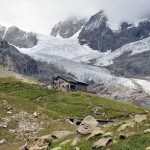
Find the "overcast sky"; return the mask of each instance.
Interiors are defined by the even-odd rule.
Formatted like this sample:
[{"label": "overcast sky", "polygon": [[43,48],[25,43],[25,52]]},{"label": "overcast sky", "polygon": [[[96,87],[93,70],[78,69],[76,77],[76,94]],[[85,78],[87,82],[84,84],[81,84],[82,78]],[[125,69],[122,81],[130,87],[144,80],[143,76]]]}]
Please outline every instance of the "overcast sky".
[{"label": "overcast sky", "polygon": [[103,9],[108,17],[109,17],[111,23],[116,25],[120,22],[124,20],[133,21],[133,22],[137,21],[140,17],[145,16],[145,14],[149,14],[150,8],[150,0],[0,0],[0,24],[3,25],[15,25],[25,30],[42,33],[43,34],[49,35],[51,31],[52,26],[59,21],[64,19],[72,15],[86,16],[90,16],[99,11]]}]

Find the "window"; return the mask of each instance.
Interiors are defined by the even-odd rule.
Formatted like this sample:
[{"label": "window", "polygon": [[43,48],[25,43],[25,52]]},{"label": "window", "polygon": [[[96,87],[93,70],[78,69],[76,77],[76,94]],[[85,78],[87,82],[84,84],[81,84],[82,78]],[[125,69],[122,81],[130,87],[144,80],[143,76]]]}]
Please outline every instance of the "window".
[{"label": "window", "polygon": [[74,84],[70,84],[70,90],[76,90],[76,85]]}]

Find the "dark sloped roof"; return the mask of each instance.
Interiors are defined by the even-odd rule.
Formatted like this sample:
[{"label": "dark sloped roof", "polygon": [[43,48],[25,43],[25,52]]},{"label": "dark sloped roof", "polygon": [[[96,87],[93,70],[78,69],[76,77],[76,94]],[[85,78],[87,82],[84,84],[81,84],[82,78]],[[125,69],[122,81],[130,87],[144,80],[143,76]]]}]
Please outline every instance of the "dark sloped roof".
[{"label": "dark sloped roof", "polygon": [[63,75],[58,75],[56,79],[60,78],[66,81],[66,82],[73,83],[78,84],[76,83],[81,84],[87,85],[89,84],[84,82],[78,81],[70,77],[62,76]]}]

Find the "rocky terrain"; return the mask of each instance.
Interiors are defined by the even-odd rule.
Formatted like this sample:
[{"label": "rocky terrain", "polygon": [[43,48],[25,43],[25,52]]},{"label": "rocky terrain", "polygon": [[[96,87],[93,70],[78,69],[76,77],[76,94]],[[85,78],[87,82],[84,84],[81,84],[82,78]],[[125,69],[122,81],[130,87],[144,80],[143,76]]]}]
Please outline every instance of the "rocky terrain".
[{"label": "rocky terrain", "polygon": [[0,38],[5,40],[9,42],[7,43],[9,43],[15,46],[22,48],[22,47],[26,48],[30,48],[35,46],[36,44],[37,46],[37,42],[38,42],[35,34],[30,32],[26,32],[22,30],[21,31],[18,27],[14,26],[10,27],[7,29],[6,27],[2,26],[0,26]]},{"label": "rocky terrain", "polygon": [[25,83],[19,81],[13,78],[0,78],[0,116],[1,114],[0,123],[0,150],[34,150],[47,150],[51,149],[74,150],[72,149],[81,150],[103,149],[120,150],[124,149],[137,150],[148,150],[150,137],[149,131],[150,125],[150,111],[140,107],[125,104],[100,97],[91,94],[79,92],[70,92],[66,93],[48,90],[37,84]]},{"label": "rocky terrain", "polygon": [[52,28],[51,36],[57,37],[55,36],[60,36],[64,38],[69,38],[73,36],[75,34],[82,29],[82,27],[86,24],[87,20],[88,19],[80,19],[76,17],[73,17],[69,18],[62,22],[60,22],[54,26],[53,30]]},{"label": "rocky terrain", "polygon": [[[104,11],[100,11],[89,19],[72,17],[56,24],[51,33],[50,37],[30,32],[26,32],[14,26],[7,28],[0,25],[0,121],[0,150],[100,150],[150,150],[150,69],[149,65],[150,49],[150,20],[141,21],[137,24],[131,24],[127,22],[122,22],[118,30],[114,30],[108,17],[106,16]],[[86,93],[80,91],[72,92],[71,91],[65,92],[57,91],[48,89],[55,76],[59,74],[67,74],[78,80],[90,83]]]},{"label": "rocky terrain", "polygon": [[109,20],[103,11],[101,11],[96,14],[92,16],[85,26],[84,26],[79,35],[79,37],[78,37],[81,44],[88,44],[91,48],[95,50],[99,50],[101,52],[105,52],[109,50],[115,50],[128,43],[134,42],[145,38],[148,37],[149,37],[150,28],[150,24],[149,20],[144,21],[140,22],[137,26],[124,22],[122,23],[119,30],[117,31],[113,31],[109,25]]}]

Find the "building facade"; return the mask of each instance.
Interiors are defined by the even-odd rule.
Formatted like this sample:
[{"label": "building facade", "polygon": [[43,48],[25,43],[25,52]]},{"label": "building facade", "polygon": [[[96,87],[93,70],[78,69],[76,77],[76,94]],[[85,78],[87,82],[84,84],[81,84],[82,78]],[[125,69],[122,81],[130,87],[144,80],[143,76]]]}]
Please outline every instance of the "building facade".
[{"label": "building facade", "polygon": [[53,84],[54,89],[62,91],[86,91],[87,89],[88,84],[83,82],[81,82],[69,77],[68,77],[59,76],[55,78],[54,81],[54,86]]}]

